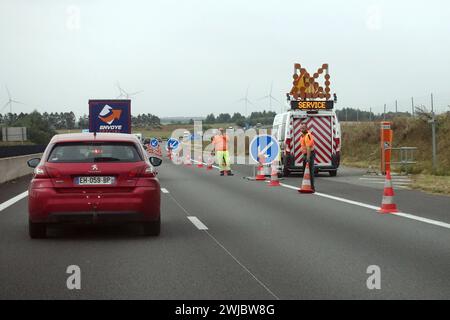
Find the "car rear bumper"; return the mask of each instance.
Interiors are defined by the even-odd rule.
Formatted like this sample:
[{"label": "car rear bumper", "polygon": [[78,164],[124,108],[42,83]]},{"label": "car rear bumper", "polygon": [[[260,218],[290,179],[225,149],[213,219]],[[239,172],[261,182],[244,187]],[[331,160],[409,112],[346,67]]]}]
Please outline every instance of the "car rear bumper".
[{"label": "car rear bumper", "polygon": [[155,221],[154,219],[150,219],[142,213],[128,212],[78,212],[56,212],[48,215],[46,219],[39,221],[51,224],[51,223],[64,224],[117,224],[137,222],[146,222]]},{"label": "car rear bumper", "polygon": [[61,193],[52,188],[44,188],[30,189],[28,203],[29,213],[29,217],[32,222],[44,222],[48,223],[65,222],[86,222],[90,223],[101,222],[138,222],[155,221],[159,219],[160,213],[160,190],[159,185],[152,187],[136,187],[131,192],[117,193]]}]

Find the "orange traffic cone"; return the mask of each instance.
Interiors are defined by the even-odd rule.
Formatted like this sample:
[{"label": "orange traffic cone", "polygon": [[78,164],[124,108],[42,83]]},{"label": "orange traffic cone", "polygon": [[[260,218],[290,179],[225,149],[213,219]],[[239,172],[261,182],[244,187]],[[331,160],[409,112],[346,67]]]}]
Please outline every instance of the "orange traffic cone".
[{"label": "orange traffic cone", "polygon": [[198,158],[198,161],[197,168],[203,168],[203,160],[201,154]]},{"label": "orange traffic cone", "polygon": [[272,164],[271,179],[269,185],[270,186],[280,186],[280,183],[278,177],[278,161],[274,161]]},{"label": "orange traffic cone", "polygon": [[379,211],[381,213],[393,213],[398,212],[396,205],[393,200],[394,198],[394,191],[392,186],[392,182],[390,172],[391,171],[387,170],[382,201],[382,204]]},{"label": "orange traffic cone", "polygon": [[310,163],[306,162],[306,166],[304,171],[304,175],[301,187],[298,190],[298,192],[303,193],[313,193],[316,191],[312,189],[311,185],[310,176],[310,171],[309,164]]},{"label": "orange traffic cone", "polygon": [[214,162],[213,158],[211,154],[208,154],[207,161],[206,171],[207,170],[212,170],[213,168],[213,162]]},{"label": "orange traffic cone", "polygon": [[264,156],[260,154],[258,158],[259,162],[257,170],[257,174],[255,178],[255,180],[260,181],[264,181],[266,180],[264,172],[263,160],[264,162]]},{"label": "orange traffic cone", "polygon": [[190,154],[186,154],[185,161],[184,160],[184,165],[188,167],[192,166],[190,156]]},{"label": "orange traffic cone", "polygon": [[172,159],[173,163],[174,163],[178,165],[179,165],[183,164],[183,160],[181,156],[178,152],[174,152],[172,155]]}]

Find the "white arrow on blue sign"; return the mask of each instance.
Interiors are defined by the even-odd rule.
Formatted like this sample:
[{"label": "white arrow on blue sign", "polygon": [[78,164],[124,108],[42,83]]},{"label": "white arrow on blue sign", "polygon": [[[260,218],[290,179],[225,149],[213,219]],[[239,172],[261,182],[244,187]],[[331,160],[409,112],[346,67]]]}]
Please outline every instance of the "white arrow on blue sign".
[{"label": "white arrow on blue sign", "polygon": [[169,150],[169,146],[170,148],[170,149],[175,151],[176,150],[177,150],[179,146],[179,142],[178,140],[174,138],[170,138],[167,142],[166,146],[166,150]]},{"label": "white arrow on blue sign", "polygon": [[259,154],[263,154],[265,158],[264,163],[271,163],[276,160],[279,154],[279,149],[280,151],[279,145],[277,140],[274,136],[268,135],[258,135],[251,141],[250,146],[250,154],[252,158],[255,162],[258,162],[258,158]]},{"label": "white arrow on blue sign", "polygon": [[157,148],[159,144],[158,140],[156,138],[152,138],[150,142],[150,144],[153,148]]}]

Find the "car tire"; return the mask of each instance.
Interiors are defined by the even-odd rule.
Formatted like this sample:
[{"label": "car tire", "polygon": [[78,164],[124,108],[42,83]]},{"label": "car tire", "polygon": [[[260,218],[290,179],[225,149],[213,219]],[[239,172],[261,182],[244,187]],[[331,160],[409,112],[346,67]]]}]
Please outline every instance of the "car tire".
[{"label": "car tire", "polygon": [[34,223],[30,221],[29,222],[29,236],[33,239],[42,239],[47,237],[47,225],[44,223]]},{"label": "car tire", "polygon": [[330,172],[329,170],[329,174],[331,177],[335,177],[337,174],[337,170],[331,170]]},{"label": "car tire", "polygon": [[160,217],[157,221],[151,222],[146,222],[143,224],[144,234],[147,236],[159,236],[161,227],[161,222]]}]

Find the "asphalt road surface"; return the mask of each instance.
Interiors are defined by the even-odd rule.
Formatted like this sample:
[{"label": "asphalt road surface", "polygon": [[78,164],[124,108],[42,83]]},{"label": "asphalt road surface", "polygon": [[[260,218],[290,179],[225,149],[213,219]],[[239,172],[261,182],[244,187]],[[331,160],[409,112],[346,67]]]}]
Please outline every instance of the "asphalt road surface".
[{"label": "asphalt road surface", "polygon": [[[395,200],[402,214],[380,214],[375,209],[380,206],[383,185],[373,181],[360,170],[343,168],[336,177],[316,177],[317,195],[299,194],[295,189],[301,182],[301,178],[295,177],[284,179],[281,187],[270,187],[265,183],[245,179],[253,172],[249,166],[235,166],[236,176],[220,177],[217,170],[207,171],[203,168],[176,166],[166,160],[158,171],[162,190],[162,229],[160,237],[144,237],[138,227],[67,227],[50,229],[50,239],[32,240],[28,237],[26,196],[10,205],[0,207],[0,299],[130,299],[436,299],[450,299],[450,198],[408,190],[398,183]],[[29,176],[0,186],[0,205],[26,190]],[[66,285],[68,265],[78,265],[81,270],[81,290],[69,290]],[[369,266],[379,266],[381,289],[368,290],[367,284]]]}]

